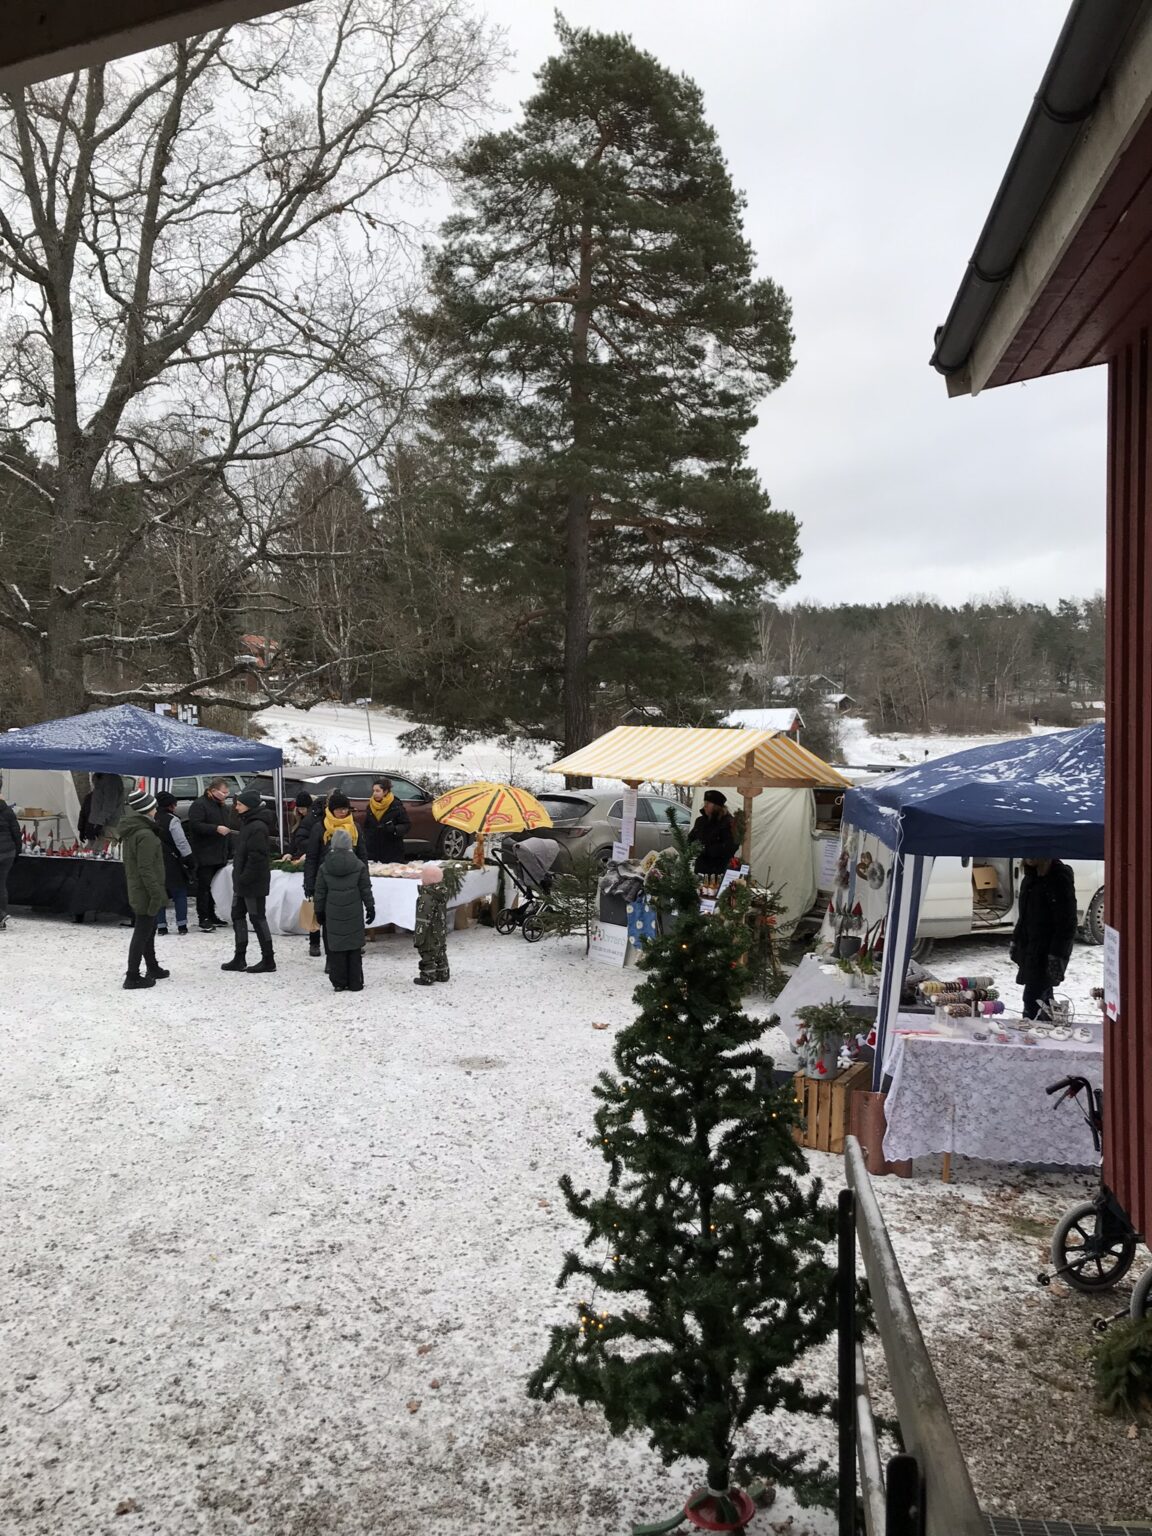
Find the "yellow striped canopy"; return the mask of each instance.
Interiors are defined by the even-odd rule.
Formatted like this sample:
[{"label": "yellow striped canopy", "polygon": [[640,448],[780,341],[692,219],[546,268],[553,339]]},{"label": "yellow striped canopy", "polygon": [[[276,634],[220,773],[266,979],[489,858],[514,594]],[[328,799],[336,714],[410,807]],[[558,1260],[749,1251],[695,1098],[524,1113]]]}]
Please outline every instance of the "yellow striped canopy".
[{"label": "yellow striped canopy", "polygon": [[500,783],[481,781],[448,791],[433,802],[432,813],[436,820],[479,836],[529,831],[552,826],[551,818],[543,806],[527,791]]},{"label": "yellow striped canopy", "polygon": [[850,782],[824,761],[782,733],[741,729],[620,726],[544,770],[550,773],[615,779],[633,783],[650,782],[694,786],[711,782],[763,788],[851,787]]}]

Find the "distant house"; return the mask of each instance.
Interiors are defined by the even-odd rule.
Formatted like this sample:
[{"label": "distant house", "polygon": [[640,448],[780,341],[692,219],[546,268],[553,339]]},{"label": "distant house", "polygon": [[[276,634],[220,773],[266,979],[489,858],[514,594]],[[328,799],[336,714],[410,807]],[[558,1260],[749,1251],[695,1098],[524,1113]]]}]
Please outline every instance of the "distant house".
[{"label": "distant house", "polygon": [[831,693],[826,696],[827,705],[838,714],[846,714],[852,712],[857,706],[857,701],[850,695],[846,693]]},{"label": "distant house", "polygon": [[799,711],[793,707],[736,710],[727,715],[721,723],[725,726],[785,733],[797,740],[804,723]]},{"label": "distant house", "polygon": [[818,695],[829,709],[839,714],[847,714],[856,707],[856,699],[841,690],[840,685],[823,674],[810,675],[783,675],[774,677],[771,681],[772,696],[782,703],[806,695]]},{"label": "distant house", "polygon": [[618,724],[628,726],[648,726],[665,724],[663,711],[655,705],[632,705],[621,714]]}]

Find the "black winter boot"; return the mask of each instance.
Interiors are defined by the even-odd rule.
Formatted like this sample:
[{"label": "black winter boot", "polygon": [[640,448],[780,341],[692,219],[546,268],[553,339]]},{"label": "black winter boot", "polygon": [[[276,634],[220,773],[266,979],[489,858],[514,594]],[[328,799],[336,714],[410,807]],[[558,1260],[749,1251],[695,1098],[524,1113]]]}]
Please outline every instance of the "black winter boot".
[{"label": "black winter boot", "polygon": [[232,959],[221,965],[221,970],[228,972],[244,972],[248,969],[245,949],[238,947]]},{"label": "black winter boot", "polygon": [[321,933],[318,931],[309,935],[309,948],[308,952],[310,958],[320,957],[322,952],[321,947]]},{"label": "black winter boot", "polygon": [[247,968],[248,974],[259,974],[276,972],[276,967],[272,944],[261,942],[261,957],[260,962]]},{"label": "black winter boot", "polygon": [[170,977],[170,970],[157,966],[146,968],[146,976],[154,980],[167,979]]},{"label": "black winter boot", "polygon": [[150,988],[155,985],[155,978],[151,976],[143,976],[139,974],[127,973],[122,989],[131,990]]}]

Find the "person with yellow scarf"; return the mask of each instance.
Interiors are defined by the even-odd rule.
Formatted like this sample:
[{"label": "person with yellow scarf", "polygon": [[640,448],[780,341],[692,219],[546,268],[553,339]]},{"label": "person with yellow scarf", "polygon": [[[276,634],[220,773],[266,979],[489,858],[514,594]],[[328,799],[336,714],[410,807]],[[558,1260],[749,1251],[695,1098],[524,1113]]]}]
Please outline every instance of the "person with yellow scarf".
[{"label": "person with yellow scarf", "polygon": [[403,862],[406,858],[404,839],[411,829],[411,822],[404,803],[394,795],[391,779],[381,778],[373,783],[371,797],[368,801],[361,832],[370,862]]},{"label": "person with yellow scarf", "polygon": [[[318,818],[310,836],[304,867],[304,895],[306,900],[313,900],[319,869],[331,848],[332,835],[339,829],[349,833],[355,853],[367,866],[368,856],[365,839],[355,821],[347,794],[335,790],[329,797],[322,817]],[[315,958],[321,954],[321,936],[319,932],[310,935],[309,954]]]}]

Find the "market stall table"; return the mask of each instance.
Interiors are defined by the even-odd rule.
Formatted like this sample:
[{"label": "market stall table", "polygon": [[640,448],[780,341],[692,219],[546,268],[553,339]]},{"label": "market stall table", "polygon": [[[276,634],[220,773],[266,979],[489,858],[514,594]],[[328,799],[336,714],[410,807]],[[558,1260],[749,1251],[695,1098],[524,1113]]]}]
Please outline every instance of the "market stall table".
[{"label": "market stall table", "polygon": [[78,917],[88,913],[101,913],[124,917],[133,915],[128,900],[124,865],[118,860],[74,857],[20,856],[13,863],[8,878],[8,904]]},{"label": "market stall table", "polygon": [[[417,898],[421,887],[419,880],[396,877],[372,876],[371,880],[375,909],[374,928],[391,924],[409,930],[415,930]],[[304,899],[303,874],[273,869],[265,909],[271,931],[282,934],[304,934],[308,931],[299,924],[299,912]],[[449,902],[449,911],[477,899],[495,895],[497,888],[497,870],[488,867],[478,870],[469,870],[456,897]],[[226,865],[212,881],[212,894],[217,912],[222,916],[230,912],[232,903],[232,870]]]},{"label": "market stall table", "polygon": [[985,1028],[991,1021],[953,1021],[954,1036],[932,1033],[935,1021],[929,1016],[900,1014],[892,1034],[888,1067],[892,1077],[885,1106],[887,1129],[882,1150],[891,1163],[937,1154],[956,1154],[993,1162],[1095,1166],[1099,1161],[1087,1124],[1074,1106],[1065,1105],[1056,1110],[1045,1089],[1067,1075],[1082,1075],[1097,1087],[1103,1073],[1102,1027],[1097,1023],[1090,1024],[1091,1042],[1059,1041],[1041,1037],[1034,1045],[1024,1045],[1022,1035],[1010,1030],[1011,1044],[972,1039],[972,1030]]}]

